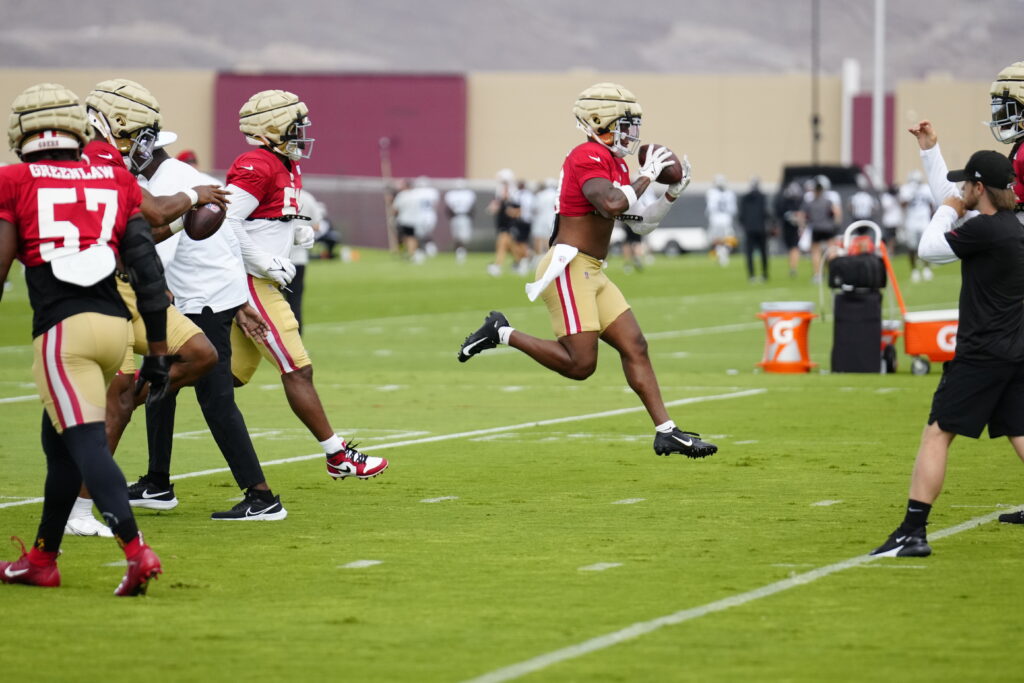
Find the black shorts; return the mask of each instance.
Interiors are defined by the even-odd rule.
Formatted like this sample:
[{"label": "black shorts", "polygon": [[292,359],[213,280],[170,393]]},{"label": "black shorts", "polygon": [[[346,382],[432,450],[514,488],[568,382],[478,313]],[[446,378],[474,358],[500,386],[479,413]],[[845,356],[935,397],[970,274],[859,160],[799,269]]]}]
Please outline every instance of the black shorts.
[{"label": "black shorts", "polygon": [[403,238],[408,237],[415,237],[415,230],[413,227],[404,225],[398,225],[397,228],[399,237]]},{"label": "black shorts", "polygon": [[642,242],[643,237],[639,234],[635,232],[626,225],[624,225],[625,239],[625,243],[630,244],[638,244]]},{"label": "black shorts", "polygon": [[828,229],[824,230],[812,229],[812,243],[818,243],[830,241],[836,236],[834,231]]},{"label": "black shorts", "polygon": [[987,424],[990,438],[1005,436],[1024,436],[1024,363],[975,364],[961,359],[955,359],[943,364],[943,374],[934,395],[928,424],[937,423],[942,430],[973,438],[979,438]]},{"label": "black shorts", "polygon": [[525,244],[529,243],[531,228],[531,224],[517,220],[512,224],[511,235],[515,242]]}]

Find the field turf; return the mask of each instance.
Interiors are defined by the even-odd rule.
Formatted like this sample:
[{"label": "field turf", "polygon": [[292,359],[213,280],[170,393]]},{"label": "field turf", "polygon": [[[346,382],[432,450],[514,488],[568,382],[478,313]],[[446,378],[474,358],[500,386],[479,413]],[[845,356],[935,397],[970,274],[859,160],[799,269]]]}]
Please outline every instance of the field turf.
[{"label": "field turf", "polygon": [[[931,517],[932,558],[864,560],[901,519],[913,457],[939,374],[912,376],[904,353],[896,375],[775,375],[756,372],[766,334],[755,316],[762,301],[818,300],[806,262],[799,278],[790,280],[780,259],[768,284],[749,284],[738,260],[725,270],[701,255],[662,260],[630,276],[615,258],[609,267],[644,327],[665,398],[677,423],[719,444],[720,453],[702,462],[652,454],[652,425],[625,384],[615,353],[603,345],[597,374],[581,384],[560,378],[515,351],[501,348],[459,365],[455,350],[493,307],[525,331],[550,337],[545,306],[525,300],[522,277],[488,278],[483,254],[458,267],[447,254],[417,267],[372,250],[353,263],[313,262],[308,272],[305,339],[314,359],[317,387],[337,432],[392,462],[386,474],[371,481],[330,481],[315,443],[288,408],[278,378],[267,364],[237,396],[262,461],[312,457],[266,466],[268,481],[290,512],[285,522],[212,523],[209,513],[231,507],[239,496],[188,389],[179,396],[174,465],[176,479],[179,508],[168,512],[138,511],[139,525],[163,560],[165,572],[142,599],[114,599],[124,557],[110,539],[67,537],[60,562],[64,585],[54,590],[0,585],[0,658],[4,681],[216,681],[241,679],[307,681],[866,681],[1021,681],[1024,664],[1020,643],[1024,598],[1024,528],[993,522],[994,514],[1024,504],[1024,469],[1005,440],[955,441],[946,486]],[[45,467],[39,444],[40,404],[32,396],[29,312],[24,287],[19,277],[0,305],[0,535],[33,539],[38,514]],[[958,266],[940,267],[932,283],[910,284],[904,256],[898,270],[910,308],[956,308]],[[146,470],[144,416],[138,412],[116,456],[130,482]],[[828,369],[831,319],[810,326],[812,359]]]}]

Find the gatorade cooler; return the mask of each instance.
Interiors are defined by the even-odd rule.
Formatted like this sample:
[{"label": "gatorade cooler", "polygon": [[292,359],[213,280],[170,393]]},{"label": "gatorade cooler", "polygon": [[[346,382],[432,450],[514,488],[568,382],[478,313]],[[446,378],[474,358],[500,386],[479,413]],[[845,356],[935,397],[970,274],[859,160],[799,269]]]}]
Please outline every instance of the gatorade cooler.
[{"label": "gatorade cooler", "polygon": [[761,304],[761,312],[756,315],[766,322],[766,341],[763,360],[757,364],[767,372],[786,373],[808,373],[816,364],[810,361],[808,349],[808,331],[811,320],[817,316],[813,313],[814,302],[792,301],[788,302],[765,302]]},{"label": "gatorade cooler", "polygon": [[941,362],[950,360],[955,356],[956,336],[958,327],[959,311],[956,309],[908,312],[904,316],[905,324],[905,351],[910,356],[926,356],[930,361]]}]

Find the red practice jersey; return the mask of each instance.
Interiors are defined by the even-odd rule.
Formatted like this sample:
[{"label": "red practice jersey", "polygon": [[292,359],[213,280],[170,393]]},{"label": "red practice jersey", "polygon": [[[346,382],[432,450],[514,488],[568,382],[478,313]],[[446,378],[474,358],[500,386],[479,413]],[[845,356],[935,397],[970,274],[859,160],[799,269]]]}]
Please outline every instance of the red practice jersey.
[{"label": "red practice jersey", "polygon": [[582,187],[591,178],[606,178],[618,187],[630,184],[629,171],[624,159],[614,156],[610,150],[599,143],[589,140],[570,151],[563,164],[561,174],[557,213],[566,216],[580,216],[592,213],[596,209],[585,196]]},{"label": "red practice jersey", "polygon": [[122,155],[114,146],[107,142],[97,139],[93,139],[83,148],[82,155],[82,160],[87,162],[95,166],[111,166],[118,167],[128,170]]},{"label": "red practice jersey", "polygon": [[1010,158],[1016,177],[1014,188],[1018,204],[1024,203],[1024,150],[1024,143],[1018,141],[1014,146],[1010,154]]},{"label": "red practice jersey", "polygon": [[108,244],[116,254],[129,219],[139,211],[141,191],[134,177],[127,170],[108,166],[90,166],[86,161],[41,161],[0,167],[0,219],[13,224],[17,232],[17,257],[26,267],[30,302],[34,310],[33,335],[39,334],[66,317],[81,312],[97,312],[127,317],[127,311],[116,290],[113,275],[91,287],[81,287],[58,280],[50,265],[54,260],[99,245]]},{"label": "red practice jersey", "polygon": [[302,185],[300,168],[298,163],[292,161],[290,170],[281,158],[263,147],[240,155],[233,163],[227,175],[226,185],[234,185],[250,194],[259,201],[259,207],[249,216],[249,220],[264,218],[272,219],[298,213],[298,195]]}]

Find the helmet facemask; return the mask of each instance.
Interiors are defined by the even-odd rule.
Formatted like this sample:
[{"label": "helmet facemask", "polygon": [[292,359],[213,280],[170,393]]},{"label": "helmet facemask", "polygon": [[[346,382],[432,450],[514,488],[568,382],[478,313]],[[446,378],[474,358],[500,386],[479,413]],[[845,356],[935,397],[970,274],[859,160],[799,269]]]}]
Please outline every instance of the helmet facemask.
[{"label": "helmet facemask", "polygon": [[1024,110],[1020,102],[1013,97],[994,95],[991,101],[992,117],[988,125],[993,135],[999,142],[1010,143],[1024,136],[1024,121],[1022,117]]},{"label": "helmet facemask", "polygon": [[595,129],[583,121],[577,119],[577,126],[595,140],[609,149],[617,158],[637,153],[640,145],[640,139],[639,134],[641,122],[641,116],[626,115],[617,119],[605,128]]},{"label": "helmet facemask", "polygon": [[285,156],[294,161],[310,158],[315,138],[308,137],[307,129],[312,125],[308,117],[302,116],[295,121],[288,129],[287,133],[281,137],[281,143],[274,148]]}]

